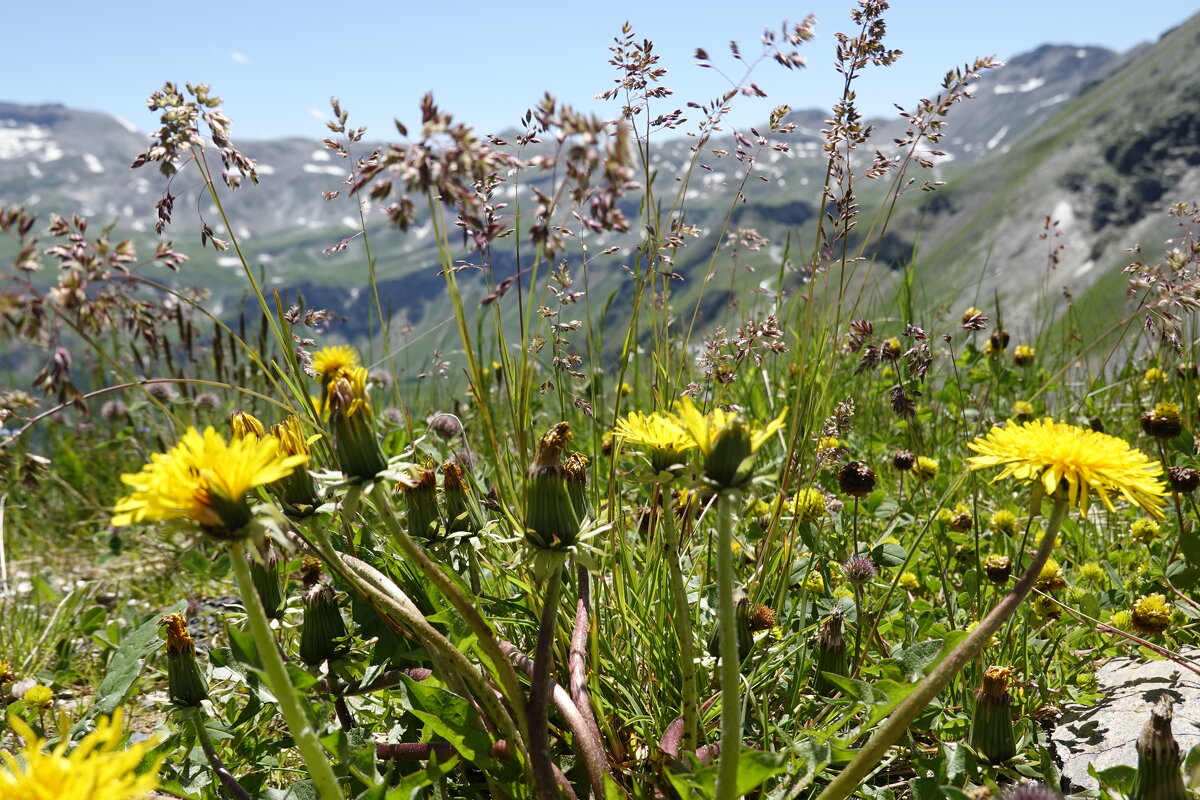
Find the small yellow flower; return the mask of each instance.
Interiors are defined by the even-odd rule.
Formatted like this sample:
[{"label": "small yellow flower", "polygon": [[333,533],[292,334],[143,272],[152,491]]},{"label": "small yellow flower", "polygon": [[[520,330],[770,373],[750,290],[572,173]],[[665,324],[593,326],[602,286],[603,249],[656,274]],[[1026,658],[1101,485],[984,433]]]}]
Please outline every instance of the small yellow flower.
[{"label": "small yellow flower", "polygon": [[949,508],[943,507],[936,512],[935,521],[948,527],[952,526],[954,522],[954,512]]},{"label": "small yellow flower", "polygon": [[1054,559],[1048,559],[1043,566],[1035,583],[1036,588],[1045,592],[1052,592],[1060,590],[1066,587],[1066,583],[1063,571],[1059,563]]},{"label": "small yellow flower", "polygon": [[835,437],[829,436],[824,436],[817,439],[817,450],[836,450],[840,449],[844,446],[841,441]]},{"label": "small yellow flower", "polygon": [[27,707],[40,711],[46,711],[52,707],[54,703],[54,697],[53,692],[48,686],[42,685],[35,685],[27,690],[23,695],[22,698]]},{"label": "small yellow flower", "polygon": [[1168,380],[1168,374],[1163,370],[1157,367],[1153,367],[1146,370],[1142,378],[1141,385],[1145,389],[1151,389],[1155,387],[1165,385]]},{"label": "small yellow flower", "polygon": [[1013,353],[1013,363],[1019,367],[1024,367],[1032,364],[1036,354],[1036,350],[1032,346],[1023,344],[1015,347]]},{"label": "small yellow flower", "polygon": [[1182,430],[1181,410],[1177,404],[1167,401],[1163,401],[1156,404],[1152,411],[1148,411],[1139,416],[1139,420],[1144,433],[1159,439],[1171,439],[1180,434]]},{"label": "small yellow flower", "polygon": [[916,575],[910,571],[906,571],[901,573],[898,579],[898,585],[907,591],[915,591],[920,588],[920,582]]},{"label": "small yellow flower", "polygon": [[1029,401],[1019,400],[1013,403],[1012,410],[1012,416],[1021,421],[1025,421],[1032,420],[1035,415],[1035,411],[1034,406]]},{"label": "small yellow flower", "polygon": [[1112,627],[1121,630],[1130,630],[1132,627],[1132,613],[1128,610],[1123,609],[1112,612],[1108,624]]},{"label": "small yellow flower", "polygon": [[235,439],[228,444],[211,426],[202,433],[191,427],[186,431],[177,445],[165,454],[151,454],[151,461],[139,473],[122,475],[120,480],[134,488],[134,492],[117,502],[111,522],[114,526],[187,517],[199,523],[209,532],[222,538],[234,535],[250,521],[251,514],[245,496],[254,488],[282,479],[308,460],[304,454],[288,455],[280,451],[278,440],[272,437]]},{"label": "small yellow flower", "polygon": [[1079,578],[1086,583],[1098,585],[1103,583],[1106,577],[1106,573],[1102,567],[1098,564],[1093,562],[1088,562],[1080,566],[1079,571]]},{"label": "small yellow flower", "polygon": [[1008,536],[1014,535],[1017,529],[1018,523],[1017,517],[1010,511],[1006,509],[1000,509],[993,513],[990,519],[989,524],[990,529],[996,533]]},{"label": "small yellow flower", "polygon": [[917,458],[912,470],[914,475],[922,481],[930,481],[937,477],[940,465],[938,460],[925,456],[921,456]]},{"label": "small yellow flower", "polygon": [[1134,630],[1144,634],[1159,634],[1170,628],[1171,610],[1163,594],[1155,593],[1140,598],[1133,604],[1131,616],[1131,620]]},{"label": "small yellow flower", "polygon": [[805,580],[805,589],[810,592],[817,593],[824,593],[825,589],[825,585],[821,573],[816,570],[812,570]]},{"label": "small yellow flower", "polygon": [[1160,531],[1160,526],[1155,520],[1144,518],[1139,518],[1132,523],[1130,529],[1130,538],[1135,542],[1143,544],[1147,544],[1158,538]]},{"label": "small yellow flower", "polygon": [[68,754],[65,740],[48,753],[45,744],[25,722],[15,717],[8,718],[13,731],[25,741],[25,747],[17,753],[0,752],[0,797],[16,800],[133,800],[146,797],[158,787],[157,771],[161,758],[155,760],[145,772],[137,772],[143,761],[156,744],[154,739],[136,743],[124,750],[118,749],[122,735],[121,712],[118,708],[111,719],[101,718],[95,730],[89,734]]},{"label": "small yellow flower", "polygon": [[799,522],[809,524],[816,523],[824,517],[827,511],[827,502],[825,496],[819,491],[813,488],[801,488],[788,502],[787,507]]},{"label": "small yellow flower", "polygon": [[1054,495],[1062,484],[1066,490],[1068,501],[1080,509],[1081,516],[1086,518],[1091,491],[1095,489],[1105,507],[1114,511],[1112,494],[1119,495],[1158,519],[1163,517],[1165,486],[1160,479],[1162,467],[1116,437],[1045,418],[1034,422],[993,427],[987,435],[976,438],[968,446],[980,455],[968,459],[970,470],[1003,466],[1002,472],[992,482],[1011,476],[1026,482],[1040,482],[1047,495]]},{"label": "small yellow flower", "polygon": [[1045,619],[1051,620],[1056,619],[1061,616],[1062,611],[1059,605],[1052,597],[1045,595],[1039,595],[1034,600],[1032,604],[1032,608],[1035,614]]}]

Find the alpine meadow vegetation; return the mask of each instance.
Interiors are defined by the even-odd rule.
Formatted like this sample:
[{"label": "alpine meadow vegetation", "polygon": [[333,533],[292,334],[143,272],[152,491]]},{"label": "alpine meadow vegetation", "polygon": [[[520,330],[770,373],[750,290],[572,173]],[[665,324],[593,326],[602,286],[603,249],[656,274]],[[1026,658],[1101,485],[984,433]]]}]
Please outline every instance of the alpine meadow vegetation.
[{"label": "alpine meadow vegetation", "polygon": [[[836,54],[844,89],[823,130],[824,184],[801,188],[822,212],[779,242],[736,222],[769,153],[787,153],[788,107],[718,150],[726,114],[769,68],[799,76],[814,19],[765,31],[759,52],[695,57],[736,77],[710,101],[678,103],[652,45],[626,25],[612,43],[611,119],[585,114],[548,95],[526,113],[513,141],[480,134],[427,99],[396,142],[374,146],[335,99],[325,145],[350,176],[326,200],[350,206],[362,229],[330,249],[357,251],[373,275],[359,301],[372,335],[346,342],[335,317],[257,269],[224,205],[231,193],[265,192],[253,155],[241,152],[211,87],[167,82],[148,101],[161,126],[132,167],[159,174],[156,232],[197,227],[207,252],[238,256],[246,302],[217,314],[205,288],[188,288],[188,259],[163,237],[149,256],[78,215],[40,222],[24,207],[0,211],[0,230],[12,248],[0,298],[4,345],[45,365],[0,391],[0,798],[119,800],[144,797],[398,800],[402,798],[1011,798],[1060,796],[1046,728],[1065,705],[1098,702],[1097,666],[1115,655],[1169,660],[1197,672],[1184,650],[1200,644],[1200,546],[1195,424],[1200,397],[1194,293],[1200,268],[1200,207],[1175,204],[1178,240],[1162,261],[1128,268],[1128,305],[1103,336],[1082,335],[1070,313],[1005,326],[1002,299],[954,308],[914,258],[897,270],[877,258],[896,209],[937,195],[937,147],[990,57],[949,71],[940,93],[905,110],[907,136],[878,144],[855,104],[856,79],[902,56],[885,45],[885,0],[858,0]],[[406,338],[378,288],[372,226],[419,227],[433,228],[447,346]],[[1138,743],[1139,765],[1098,773],[1100,797],[1185,798],[1198,761],[1174,743],[1170,708],[1155,708]],[[659,174],[656,149],[685,136],[691,159],[679,175]],[[701,226],[690,215],[699,190],[725,204]],[[421,372],[396,367],[420,351]],[[702,182],[717,163],[724,180]]]}]

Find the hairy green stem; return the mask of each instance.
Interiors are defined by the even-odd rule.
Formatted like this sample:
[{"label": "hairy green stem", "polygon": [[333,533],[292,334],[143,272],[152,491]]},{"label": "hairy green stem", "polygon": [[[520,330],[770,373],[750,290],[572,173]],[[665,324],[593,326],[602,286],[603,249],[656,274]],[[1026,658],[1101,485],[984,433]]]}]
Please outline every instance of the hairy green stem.
[{"label": "hairy green stem", "polygon": [[344,800],[335,774],[308,716],[304,704],[291,682],[252,578],[244,543],[236,542],[231,547],[231,559],[238,590],[245,608],[250,628],[266,673],[267,682],[276,700],[321,800]]},{"label": "hairy green stem", "polygon": [[528,739],[528,726],[524,706],[524,691],[513,667],[503,653],[492,629],[472,603],[459,589],[446,573],[416,544],[398,522],[390,503],[385,483],[377,482],[373,491],[373,498],[386,528],[404,554],[443,595],[460,614],[476,637],[479,646],[491,664],[507,701],[512,709],[523,739]]},{"label": "hairy green stem", "polygon": [[543,604],[534,659],[534,665],[529,694],[529,747],[537,794],[544,800],[556,800],[561,796],[550,750],[549,735],[549,701],[552,683],[553,650],[554,636],[557,626],[557,615],[561,594],[564,557],[560,554],[556,558],[547,578]]},{"label": "hairy green stem", "polygon": [[888,749],[962,668],[980,653],[985,645],[1015,611],[1031,590],[1051,553],[1068,506],[1067,499],[1058,499],[1053,506],[1042,541],[1029,566],[1011,590],[945,659],[935,666],[933,670],[895,710],[885,723],[876,730],[853,759],[819,796],[816,800],[841,800],[853,793],[883,757]]},{"label": "hairy green stem", "polygon": [[715,800],[733,800],[737,795],[738,762],[742,743],[742,726],[740,692],[740,660],[738,654],[737,620],[733,596],[734,586],[732,540],[733,493],[723,490],[718,497],[716,558],[720,665],[719,682],[721,693],[721,717],[720,754],[715,795]]}]

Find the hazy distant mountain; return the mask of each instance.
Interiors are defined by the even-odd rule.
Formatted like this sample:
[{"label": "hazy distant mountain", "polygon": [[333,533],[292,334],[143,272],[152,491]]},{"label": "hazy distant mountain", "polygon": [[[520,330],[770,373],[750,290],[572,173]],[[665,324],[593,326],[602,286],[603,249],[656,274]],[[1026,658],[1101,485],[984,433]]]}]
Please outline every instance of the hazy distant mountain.
[{"label": "hazy distant mountain", "polygon": [[[952,110],[938,174],[949,182],[920,208],[901,208],[882,259],[893,264],[910,256],[917,240],[917,271],[938,277],[937,289],[947,294],[997,290],[1013,297],[1012,320],[1020,316],[1036,277],[1045,271],[1045,244],[1035,238],[1046,214],[1058,219],[1067,248],[1059,265],[1062,276],[1085,282],[1115,263],[1118,251],[1157,224],[1168,200],[1195,198],[1200,173],[1200,16],[1176,28],[1156,44],[1121,56],[1100,48],[1045,45],[984,76],[968,101]],[[355,248],[326,256],[325,249],[359,230],[357,207],[344,196],[330,203],[321,192],[342,189],[348,165],[315,140],[291,139],[237,143],[257,163],[263,183],[232,193],[226,208],[252,263],[264,267],[269,285],[305,291],[312,304],[333,307],[364,325],[358,305],[366,275],[362,253]],[[148,145],[145,135],[112,116],[51,105],[28,106],[0,103],[0,205],[24,204],[44,221],[50,212],[86,214],[146,242],[153,237],[154,206],[165,184],[153,165],[132,171],[129,162]],[[828,112],[798,109],[788,116],[798,129],[787,137],[791,152],[766,151],[755,168],[770,181],[753,184],[746,203],[731,203],[727,185],[738,181],[743,167],[719,151],[735,151],[733,137],[710,140],[688,190],[688,220],[715,238],[732,206],[731,228],[754,226],[778,247],[789,233],[802,242],[817,211],[824,164],[820,133]],[[442,292],[429,224],[417,224],[407,237],[389,229],[375,210],[367,209],[383,300],[389,310],[417,323]],[[243,286],[233,256],[197,247],[197,211],[221,233],[217,210],[193,191],[176,202],[176,223],[167,234],[195,257],[183,279],[213,286],[220,301],[236,300]],[[692,139],[660,140],[651,159],[661,195],[691,157]],[[715,239],[685,247],[678,269],[684,276],[704,274]],[[875,120],[877,147],[886,148],[903,130],[902,120]],[[986,278],[978,288],[968,277],[987,261]],[[938,87],[914,91],[931,97]]]}]

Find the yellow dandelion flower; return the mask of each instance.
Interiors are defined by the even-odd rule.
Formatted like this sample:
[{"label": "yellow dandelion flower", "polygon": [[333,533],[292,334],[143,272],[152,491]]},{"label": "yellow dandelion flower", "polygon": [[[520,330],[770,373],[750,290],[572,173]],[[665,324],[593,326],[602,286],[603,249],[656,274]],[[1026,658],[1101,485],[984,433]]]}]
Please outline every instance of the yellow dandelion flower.
[{"label": "yellow dandelion flower", "polygon": [[311,367],[320,377],[322,384],[328,384],[347,369],[359,366],[360,361],[359,356],[355,349],[347,345],[338,345],[322,348],[313,355]]},{"label": "yellow dandelion flower", "polygon": [[980,455],[967,459],[971,470],[1003,466],[1002,472],[992,481],[1011,476],[1023,481],[1040,483],[1050,496],[1057,492],[1061,484],[1065,484],[1069,504],[1078,506],[1082,516],[1086,519],[1091,491],[1095,490],[1106,507],[1113,511],[1113,495],[1119,495],[1161,520],[1166,486],[1161,482],[1162,467],[1119,438],[1046,418],[1024,424],[1011,423],[1004,427],[994,427],[984,436],[977,438],[967,445]]},{"label": "yellow dandelion flower", "polygon": [[253,488],[279,480],[307,461],[305,454],[287,455],[280,450],[278,440],[273,437],[235,439],[228,443],[211,426],[202,433],[190,427],[176,446],[164,454],[152,454],[151,461],[138,473],[121,475],[121,480],[135,490],[116,504],[111,524],[115,526],[180,518],[191,518],[220,539],[234,536],[250,521],[251,515],[245,496]]},{"label": "yellow dandelion flower", "polygon": [[260,439],[266,435],[264,427],[258,419],[249,413],[238,410],[231,415],[230,422],[233,437],[238,439],[250,436]]},{"label": "yellow dandelion flower", "polygon": [[658,412],[648,415],[634,411],[617,421],[613,432],[626,444],[647,449],[650,462],[656,472],[663,472],[680,465],[686,460],[686,452],[697,445],[684,429],[680,420],[674,414]]},{"label": "yellow dandelion flower", "polygon": [[138,769],[147,754],[157,744],[153,739],[137,743],[124,750],[118,749],[122,737],[121,712],[118,708],[111,719],[100,718],[95,730],[88,734],[68,755],[66,742],[61,743],[48,753],[45,748],[46,742],[38,738],[25,722],[15,717],[8,718],[13,730],[27,743],[16,755],[0,751],[0,797],[23,800],[133,800],[146,797],[158,787],[157,761],[146,771],[139,774]]},{"label": "yellow dandelion flower", "polygon": [[758,429],[750,429],[738,414],[716,408],[704,415],[689,397],[684,397],[679,405],[678,414],[682,426],[703,454],[706,478],[723,488],[737,488],[749,479],[752,466],[751,457],[771,436],[783,427],[786,408],[775,419]]}]

